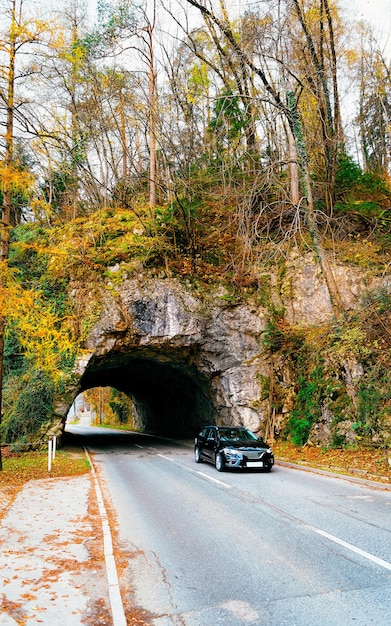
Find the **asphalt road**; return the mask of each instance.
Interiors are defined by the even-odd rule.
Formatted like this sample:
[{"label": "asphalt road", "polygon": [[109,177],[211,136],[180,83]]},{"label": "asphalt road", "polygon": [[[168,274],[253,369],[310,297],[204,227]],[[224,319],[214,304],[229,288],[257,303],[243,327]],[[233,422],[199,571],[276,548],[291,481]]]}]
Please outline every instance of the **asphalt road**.
[{"label": "asphalt road", "polygon": [[119,541],[128,553],[128,567],[126,571],[133,603],[150,614],[150,623],[156,626],[231,626],[254,625],[325,626],[368,625],[385,626],[391,624],[391,491],[277,465],[270,474],[229,472],[219,473],[211,465],[194,463],[192,448],[185,444],[146,436],[92,428],[70,427],[71,431],[81,436],[109,490],[119,525]]}]

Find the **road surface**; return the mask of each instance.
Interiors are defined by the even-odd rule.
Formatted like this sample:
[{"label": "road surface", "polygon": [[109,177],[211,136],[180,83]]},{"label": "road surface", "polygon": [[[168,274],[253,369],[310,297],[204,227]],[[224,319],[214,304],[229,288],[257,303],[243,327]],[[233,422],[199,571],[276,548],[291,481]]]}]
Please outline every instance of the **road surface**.
[{"label": "road surface", "polygon": [[127,578],[133,605],[148,612],[151,626],[235,626],[250,625],[327,626],[366,625],[387,626],[391,625],[391,490],[373,488],[351,481],[276,465],[271,473],[234,471],[219,473],[211,465],[194,463],[192,447],[183,443],[136,434],[75,426],[67,429],[80,435],[109,491],[119,526],[119,542],[128,554]]}]

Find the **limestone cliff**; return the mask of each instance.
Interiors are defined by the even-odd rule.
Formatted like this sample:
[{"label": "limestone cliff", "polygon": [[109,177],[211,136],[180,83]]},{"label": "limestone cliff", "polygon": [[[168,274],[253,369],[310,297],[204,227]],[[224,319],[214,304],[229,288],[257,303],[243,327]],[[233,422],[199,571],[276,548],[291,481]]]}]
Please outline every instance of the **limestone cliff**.
[{"label": "limestone cliff", "polygon": [[[113,386],[129,395],[134,401],[140,427],[151,432],[189,436],[195,433],[199,427],[210,422],[243,424],[256,431],[265,432],[269,426],[273,410],[273,429],[279,430],[286,416],[292,409],[296,383],[292,362],[268,351],[263,342],[265,330],[270,319],[270,306],[260,305],[266,298],[259,291],[236,302],[228,302],[226,289],[221,286],[200,295],[190,286],[175,278],[126,277],[121,275],[121,266],[111,269],[117,278],[114,285],[107,281],[95,289],[93,297],[99,301],[99,310],[78,359],[76,383],[69,397],[73,399],[82,390],[96,386]],[[271,276],[268,298],[273,308],[282,311],[286,323],[299,328],[318,328],[331,321],[333,314],[327,290],[313,257],[291,256],[281,277]],[[356,268],[336,266],[334,270],[347,313],[352,313],[360,307],[364,294],[371,290],[388,289],[388,279],[370,278]],[[329,442],[333,413],[327,401],[319,410],[321,426],[317,422],[311,434],[316,440]],[[283,392],[279,408],[272,410],[271,391],[276,369]],[[354,358],[352,368],[361,375],[359,365]],[[352,422],[340,426],[348,432]],[[65,404],[59,412],[64,413],[70,407]]]}]

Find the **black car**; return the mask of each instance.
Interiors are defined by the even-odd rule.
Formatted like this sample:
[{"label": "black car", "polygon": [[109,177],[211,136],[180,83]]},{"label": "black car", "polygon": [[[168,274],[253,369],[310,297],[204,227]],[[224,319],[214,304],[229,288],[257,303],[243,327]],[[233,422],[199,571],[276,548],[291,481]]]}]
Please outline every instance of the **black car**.
[{"label": "black car", "polygon": [[272,450],[264,441],[249,430],[243,427],[230,427],[226,426],[218,427],[213,425],[205,427],[195,439],[195,444],[194,451],[196,464],[205,461],[213,463],[218,471],[223,471],[227,468],[261,468],[266,471],[270,471],[274,464],[274,456]]}]

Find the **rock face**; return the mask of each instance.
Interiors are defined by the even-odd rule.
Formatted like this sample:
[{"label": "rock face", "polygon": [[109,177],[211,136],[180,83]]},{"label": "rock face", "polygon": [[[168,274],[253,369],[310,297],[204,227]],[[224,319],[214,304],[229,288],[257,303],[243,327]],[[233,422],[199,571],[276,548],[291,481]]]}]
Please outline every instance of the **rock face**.
[{"label": "rock face", "polygon": [[262,424],[267,407],[260,402],[260,388],[256,378],[259,373],[268,374],[268,365],[260,343],[267,317],[264,311],[247,304],[230,305],[223,299],[224,292],[216,293],[212,300],[199,299],[172,279],[152,279],[143,281],[132,279],[123,281],[115,296],[104,293],[102,316],[92,329],[86,342],[83,356],[79,361],[80,390],[95,386],[110,385],[128,394],[133,399],[141,426],[151,432],[170,434],[193,435],[203,425],[217,421],[244,424],[257,431]]},{"label": "rock face", "polygon": [[[287,321],[293,324],[304,326],[320,325],[330,320],[333,314],[327,289],[326,284],[312,255],[300,256],[297,252],[293,252],[286,263],[284,276],[276,290],[280,295],[281,303],[284,308]],[[378,278],[368,275],[360,268],[343,265],[333,265],[333,273],[344,307],[347,312],[355,310],[359,304],[362,297],[367,291],[379,288],[389,289],[389,278],[385,276]]]},{"label": "rock face", "polygon": [[[262,381],[269,380],[272,366],[262,343],[262,338],[269,317],[266,309],[255,303],[229,304],[225,290],[221,286],[212,294],[197,296],[196,292],[175,279],[141,277],[116,280],[114,285],[102,285],[99,298],[101,305],[100,317],[93,324],[78,362],[77,378],[70,403],[79,392],[92,387],[112,386],[133,398],[140,427],[150,432],[167,435],[193,436],[201,426],[214,422],[242,424],[263,434],[269,414],[268,394],[262,387]],[[315,326],[332,317],[330,301],[322,278],[312,258],[292,257],[288,263],[283,280],[272,286],[271,299],[285,314],[289,323]],[[342,288],[342,294],[347,310],[354,309],[365,289],[362,272],[337,267],[334,272]],[[58,411],[64,418],[68,409],[62,408]]]}]

